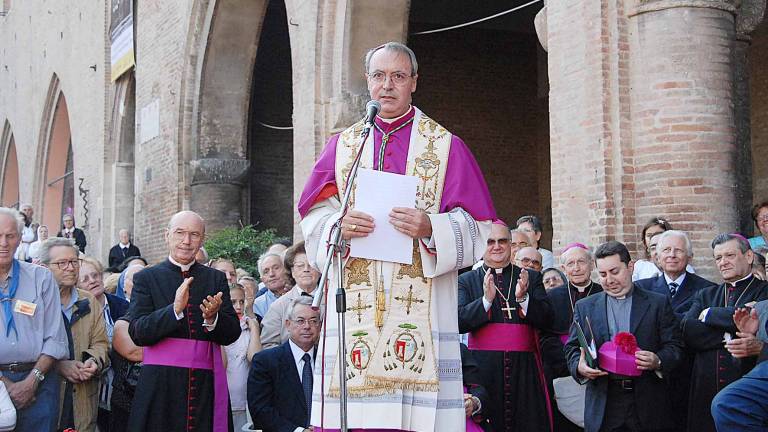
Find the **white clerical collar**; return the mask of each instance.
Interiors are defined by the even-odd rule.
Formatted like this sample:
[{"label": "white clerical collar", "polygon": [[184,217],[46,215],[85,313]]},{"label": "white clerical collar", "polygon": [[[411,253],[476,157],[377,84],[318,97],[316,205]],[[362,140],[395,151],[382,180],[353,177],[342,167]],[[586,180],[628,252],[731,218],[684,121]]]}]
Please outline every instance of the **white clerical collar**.
[{"label": "white clerical collar", "polygon": [[187,272],[195,263],[194,259],[190,264],[181,264],[176,261],[170,256],[168,258],[171,263],[181,268],[182,272]]},{"label": "white clerical collar", "polygon": [[126,249],[130,246],[130,242],[126,244],[120,243],[119,242],[119,246],[124,249]]},{"label": "white clerical collar", "polygon": [[752,273],[748,273],[746,276],[734,282],[729,282],[727,283],[733,287],[737,287],[736,286],[738,283],[746,280],[753,276]]},{"label": "white clerical collar", "polygon": [[682,286],[684,280],[686,276],[686,272],[683,272],[680,276],[673,281],[666,273],[663,273],[665,280],[667,284],[668,285],[673,282],[677,284],[678,286]]},{"label": "white clerical collar", "polygon": [[586,288],[590,288],[592,284],[592,283],[591,279],[588,283],[582,286],[577,285],[574,283],[570,282],[570,285],[574,287],[580,293],[582,293],[588,289]]},{"label": "white clerical collar", "polygon": [[72,228],[65,228],[61,231],[64,233],[73,233],[74,231],[74,227]]},{"label": "white clerical collar", "polygon": [[409,106],[405,113],[395,118],[387,119],[377,116],[381,120],[386,123],[390,124],[393,123],[406,116],[410,113],[412,109],[412,105],[409,104]]}]

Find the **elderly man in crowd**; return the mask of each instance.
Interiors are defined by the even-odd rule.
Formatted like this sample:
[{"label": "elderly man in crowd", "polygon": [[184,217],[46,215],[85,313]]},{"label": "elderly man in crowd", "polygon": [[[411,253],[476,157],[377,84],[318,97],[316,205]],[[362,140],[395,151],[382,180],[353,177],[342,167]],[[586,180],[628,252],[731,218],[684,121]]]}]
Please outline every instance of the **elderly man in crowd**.
[{"label": "elderly man in crowd", "polygon": [[143,364],[131,410],[128,431],[207,431],[231,428],[231,414],[229,409],[225,367],[222,362],[220,346],[231,344],[239,338],[241,331],[239,320],[231,303],[229,287],[224,273],[196,262],[195,257],[205,238],[205,223],[199,215],[191,211],[183,211],[174,215],[169,222],[165,237],[169,252],[168,258],[161,263],[143,270],[135,275],[132,298],[127,318],[130,337],[136,345],[144,347]]},{"label": "elderly man in crowd", "polygon": [[528,246],[521,249],[516,253],[514,257],[516,265],[522,268],[529,269],[538,272],[542,271],[542,255],[536,248]]},{"label": "elderly man in crowd", "polygon": [[482,267],[462,274],[458,280],[459,293],[458,298],[459,332],[469,333],[468,346],[480,366],[481,380],[489,392],[489,406],[485,407],[493,429],[501,431],[525,430],[530,431],[547,431],[551,429],[550,407],[546,395],[546,383],[540,379],[543,375],[535,334],[536,330],[547,326],[552,317],[552,310],[538,272],[521,268],[510,263],[511,246],[509,229],[504,225],[494,222],[488,239]]},{"label": "elderly man in crowd", "polygon": [[286,270],[281,255],[268,252],[259,257],[257,264],[262,282],[266,285],[267,291],[262,295],[257,297],[254,303],[253,309],[255,314],[261,319],[265,317],[269,309],[276,300],[285,293],[286,283],[288,279]]},{"label": "elderly man in crowd", "polygon": [[595,252],[596,264],[604,292],[587,297],[577,302],[574,312],[574,322],[578,323],[597,348],[612,340],[620,333],[630,333],[636,338],[635,367],[641,371],[639,376],[622,375],[615,369],[610,373],[605,370],[609,367],[601,363],[590,365],[577,337],[577,326],[573,326],[566,347],[566,355],[569,369],[573,378],[582,383],[587,383],[584,419],[586,432],[626,430],[637,431],[671,430],[674,425],[669,391],[664,376],[679,364],[682,353],[682,344],[676,319],[668,300],[662,295],[637,288],[632,282],[633,264],[626,246],[616,241],[610,241],[599,246]]},{"label": "elderly man in crowd", "polygon": [[60,429],[72,428],[82,432],[92,432],[96,430],[101,372],[109,366],[110,360],[108,356],[109,344],[101,305],[90,292],[77,288],[80,266],[79,251],[73,239],[51,238],[42,243],[40,262],[51,271],[59,287],[61,310],[64,317],[64,323],[71,336],[68,359],[59,361],[56,366],[57,371],[66,381],[62,386],[62,409],[59,425]]},{"label": "elderly man in crowd", "polygon": [[49,269],[12,259],[20,242],[24,222],[15,209],[0,208],[0,318],[0,377],[17,409],[17,431],[55,431],[58,424],[60,381],[54,367],[56,360],[66,358],[68,351],[67,334],[62,320],[56,284]]},{"label": "elderly man in crowd", "polygon": [[683,337],[688,349],[695,352],[688,413],[688,431],[714,432],[715,425],[710,413],[710,406],[713,398],[721,389],[742,376],[754,366],[763,344],[752,335],[739,336],[733,317],[735,310],[753,302],[768,299],[768,283],[753,277],[751,270],[753,254],[746,239],[739,234],[719,234],[712,242],[715,263],[725,283],[698,290],[682,321]]},{"label": "elderly man in crowd", "polygon": [[518,218],[516,225],[516,229],[527,233],[531,241],[531,246],[538,250],[542,257],[542,267],[545,268],[553,267],[555,264],[553,253],[546,249],[540,247],[540,242],[542,235],[542,225],[540,219],[534,215],[528,215]]},{"label": "elderly man in crowd", "polygon": [[[653,236],[651,242],[655,241],[656,261],[662,272],[657,276],[636,281],[636,286],[668,296],[675,313],[680,320],[691,306],[695,295],[699,290],[714,287],[714,283],[685,270],[693,255],[692,243],[684,232],[676,230],[669,230]],[[674,412],[677,428],[683,430],[686,426],[690,384],[690,373],[693,367],[693,352],[686,354],[678,369],[672,372],[669,377],[672,388]]]},{"label": "elderly man in crowd", "polygon": [[301,296],[311,297],[317,287],[320,273],[310,265],[306,253],[304,242],[302,241],[292,246],[285,251],[284,265],[290,272],[296,284],[290,291],[276,300],[269,309],[262,321],[263,329],[261,336],[261,341],[264,348],[270,348],[286,342],[290,336],[288,330],[284,325],[288,319],[287,314],[288,308],[292,301]]},{"label": "elderly man in crowd", "polygon": [[[550,382],[558,381],[552,392],[567,391],[567,387],[572,385],[564,351],[564,345],[568,338],[573,320],[573,313],[576,302],[589,296],[603,291],[601,286],[591,280],[592,272],[594,268],[594,257],[586,245],[579,243],[571,243],[565,247],[560,257],[560,264],[566,276],[566,284],[546,291],[552,304],[554,317],[549,328],[541,332],[541,343],[545,374]],[[575,425],[563,417],[557,412],[555,416],[556,424],[556,430],[562,431],[575,430]],[[566,386],[565,390],[560,390],[560,386]]]},{"label": "elderly man in crowd", "polygon": [[249,410],[253,418],[255,427],[266,432],[311,431],[310,424],[312,406],[313,374],[317,352],[316,345],[319,338],[321,325],[320,312],[311,307],[312,297],[300,296],[290,301],[287,309],[285,326],[289,334],[289,339],[280,345],[260,352],[254,355],[249,373],[247,389]]},{"label": "elderly man in crowd", "polygon": [[119,238],[119,242],[110,249],[108,260],[108,266],[114,268],[124,262],[126,258],[133,256],[141,256],[141,253],[138,247],[134,245],[131,240],[130,233],[127,229],[121,229],[118,234]]}]

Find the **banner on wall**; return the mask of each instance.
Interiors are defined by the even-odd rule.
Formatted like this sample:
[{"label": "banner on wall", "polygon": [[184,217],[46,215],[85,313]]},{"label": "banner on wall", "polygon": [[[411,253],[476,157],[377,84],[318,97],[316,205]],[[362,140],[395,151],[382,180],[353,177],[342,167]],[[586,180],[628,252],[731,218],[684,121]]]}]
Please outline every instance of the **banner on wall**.
[{"label": "banner on wall", "polygon": [[114,82],[123,74],[131,69],[135,64],[134,45],[133,22],[133,0],[111,0],[111,16],[110,27],[111,49],[111,80]]}]

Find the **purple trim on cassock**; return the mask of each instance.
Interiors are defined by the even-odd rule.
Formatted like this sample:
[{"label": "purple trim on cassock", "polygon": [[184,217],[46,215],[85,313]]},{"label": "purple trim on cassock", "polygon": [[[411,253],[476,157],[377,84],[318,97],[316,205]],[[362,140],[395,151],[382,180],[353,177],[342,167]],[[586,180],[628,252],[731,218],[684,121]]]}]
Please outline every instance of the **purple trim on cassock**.
[{"label": "purple trim on cassock", "polygon": [[226,374],[219,345],[208,341],[190,339],[166,338],[154,345],[144,347],[143,354],[143,365],[168,366],[195,369],[212,370],[214,375],[214,395],[213,432],[228,432],[229,408],[228,387]]},{"label": "purple trim on cassock", "polygon": [[[496,219],[496,213],[483,175],[474,157],[464,142],[453,134],[440,209],[442,214],[460,206],[479,221]],[[299,200],[298,211],[302,218],[306,215],[325,186],[335,183],[335,170],[336,150],[339,134],[332,136],[315,164]],[[385,155],[383,171],[399,174],[405,174],[412,122],[390,136]],[[376,123],[386,132],[394,129],[410,119],[416,113],[413,108],[410,113],[392,124],[386,123],[377,118]],[[381,146],[382,132],[374,128],[374,158],[378,154]]]}]

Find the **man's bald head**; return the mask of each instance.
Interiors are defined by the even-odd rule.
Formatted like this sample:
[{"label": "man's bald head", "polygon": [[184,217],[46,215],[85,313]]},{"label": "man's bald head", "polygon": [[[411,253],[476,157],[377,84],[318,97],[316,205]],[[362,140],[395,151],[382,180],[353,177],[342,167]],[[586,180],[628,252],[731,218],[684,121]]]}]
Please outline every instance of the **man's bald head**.
[{"label": "man's bald head", "polygon": [[528,234],[522,231],[516,230],[512,230],[510,234],[510,239],[511,253],[513,257],[517,255],[515,254],[521,249],[532,245],[532,242]]},{"label": "man's bald head", "polygon": [[202,217],[193,211],[183,211],[176,214],[170,219],[166,236],[166,241],[169,247],[169,255],[177,262],[181,264],[188,264],[194,261],[196,255],[203,243],[205,235],[205,223]]},{"label": "man's bald head", "polygon": [[529,246],[521,248],[516,254],[515,259],[516,264],[520,267],[537,271],[542,271],[542,255],[536,248]]}]

